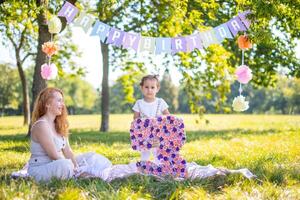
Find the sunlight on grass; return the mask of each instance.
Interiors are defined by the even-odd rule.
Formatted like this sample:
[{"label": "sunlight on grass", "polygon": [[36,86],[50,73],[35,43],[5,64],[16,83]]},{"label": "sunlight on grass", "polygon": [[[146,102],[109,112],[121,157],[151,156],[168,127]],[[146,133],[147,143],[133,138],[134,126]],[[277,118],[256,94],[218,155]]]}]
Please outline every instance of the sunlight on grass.
[{"label": "sunlight on grass", "polygon": [[[224,167],[233,169],[248,168],[258,176],[258,180],[254,181],[247,180],[239,175],[232,175],[226,178],[215,178],[211,179],[177,182],[172,180],[160,181],[152,177],[133,176],[120,180],[115,180],[109,184],[98,179],[82,180],[72,180],[64,181],[54,180],[47,185],[37,183],[31,179],[25,180],[13,180],[9,177],[11,172],[21,168],[29,158],[29,141],[25,136],[28,128],[22,126],[22,117],[0,117],[0,199],[116,199],[230,199],[300,199],[300,116],[260,115],[208,115],[204,117],[210,121],[207,125],[203,120],[198,124],[194,123],[198,116],[190,115],[180,115],[185,121],[187,133],[187,141],[180,153],[190,162],[195,162],[201,165],[211,164],[217,167]],[[132,115],[111,115],[110,122],[110,133],[102,133],[98,131],[100,124],[100,115],[81,115],[79,116],[70,116],[70,125],[71,131],[70,142],[76,154],[90,151],[99,153],[107,157],[115,164],[134,162],[139,159],[139,153],[131,149],[128,131]]]}]

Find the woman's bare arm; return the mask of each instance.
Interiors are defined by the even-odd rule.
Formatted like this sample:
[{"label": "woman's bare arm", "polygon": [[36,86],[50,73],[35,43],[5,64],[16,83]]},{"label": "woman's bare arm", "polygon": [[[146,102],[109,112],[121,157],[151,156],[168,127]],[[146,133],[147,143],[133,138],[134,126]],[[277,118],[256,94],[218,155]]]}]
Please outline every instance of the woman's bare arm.
[{"label": "woman's bare arm", "polygon": [[73,152],[69,144],[69,142],[67,138],[66,146],[63,150],[64,155],[67,159],[71,159],[73,164],[75,168],[79,166],[78,165]]},{"label": "woman's bare arm", "polygon": [[63,158],[57,151],[55,145],[53,141],[53,136],[49,129],[49,126],[45,123],[47,122],[38,122],[32,129],[32,136],[31,136],[34,141],[39,143],[46,152],[49,157],[54,160],[62,159]]}]

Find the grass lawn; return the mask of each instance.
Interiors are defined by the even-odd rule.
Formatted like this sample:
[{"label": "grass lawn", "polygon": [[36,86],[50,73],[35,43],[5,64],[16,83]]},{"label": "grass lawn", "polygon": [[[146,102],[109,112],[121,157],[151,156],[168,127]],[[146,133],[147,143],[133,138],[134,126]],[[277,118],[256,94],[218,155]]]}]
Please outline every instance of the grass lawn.
[{"label": "grass lawn", "polygon": [[[0,117],[0,199],[300,199],[300,116],[264,115],[208,115],[204,117],[210,121],[207,125],[203,120],[198,124],[194,123],[198,116],[190,115],[181,115],[185,121],[187,134],[187,142],[181,152],[188,162],[195,162],[201,165],[211,164],[217,167],[224,167],[232,169],[248,167],[260,180],[249,180],[237,174],[224,178],[218,177],[212,179],[177,182],[169,179],[162,182],[154,178],[136,175],[124,179],[120,179],[107,183],[99,179],[79,180],[52,181],[48,184],[38,184],[31,179],[25,179],[11,180],[10,173],[21,168],[30,157],[28,139],[24,137],[28,128],[22,126],[22,117]],[[69,116],[71,131],[70,141],[75,153],[94,151],[107,157],[115,164],[127,163],[138,160],[139,154],[131,149],[128,130],[133,115],[111,115],[110,120],[111,131],[107,133],[99,133],[100,115],[82,115],[80,116]]]}]

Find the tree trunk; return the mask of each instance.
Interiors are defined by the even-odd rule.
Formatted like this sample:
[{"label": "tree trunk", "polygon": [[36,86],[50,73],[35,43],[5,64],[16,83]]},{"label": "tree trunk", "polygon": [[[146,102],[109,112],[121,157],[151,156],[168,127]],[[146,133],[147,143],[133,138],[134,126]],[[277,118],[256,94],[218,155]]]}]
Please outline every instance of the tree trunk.
[{"label": "tree trunk", "polygon": [[16,49],[16,56],[18,72],[21,80],[22,88],[23,102],[22,106],[23,110],[23,114],[24,118],[23,125],[29,125],[30,119],[30,107],[29,96],[28,87],[24,71],[22,67],[22,63],[20,59],[19,52],[18,53]]},{"label": "tree trunk", "polygon": [[[39,12],[37,18],[39,30],[38,31],[38,40],[37,53],[34,71],[32,87],[32,95],[31,110],[33,110],[34,103],[40,91],[47,87],[46,81],[41,77],[41,65],[47,62],[47,58],[45,54],[42,51],[42,44],[43,44],[51,39],[51,36],[48,30],[46,23],[46,15],[43,11],[43,10]],[[38,5],[46,8],[48,4],[48,0],[38,0],[36,1],[37,5]],[[30,136],[31,123],[30,123],[28,131],[27,136]]]},{"label": "tree trunk", "polygon": [[109,86],[108,82],[109,72],[109,66],[108,61],[109,57],[108,50],[108,45],[101,42],[101,48],[103,64],[103,74],[102,83],[101,102],[101,124],[100,131],[104,132],[108,132],[109,128]]},{"label": "tree trunk", "polygon": [[[37,54],[34,72],[32,87],[32,101],[31,108],[33,108],[34,103],[40,91],[47,87],[47,83],[46,82],[41,76],[41,65],[47,62],[47,58],[45,54],[42,51],[42,44],[43,44],[51,39],[51,35],[48,30],[48,28],[46,22],[46,15],[47,14],[42,11],[37,15],[39,31],[38,34],[38,41]],[[36,2],[38,6],[40,6],[46,8],[48,7],[48,0],[37,0]],[[63,29],[65,28],[66,24],[66,19],[62,17],[59,18],[64,20],[62,21],[63,25]],[[69,3],[75,4],[76,0],[68,0]],[[28,135],[30,135],[30,130],[31,126],[30,124],[28,132]]]},{"label": "tree trunk", "polygon": [[[47,85],[45,80],[41,77],[41,65],[47,62],[47,58],[45,54],[42,51],[42,44],[50,40],[51,36],[49,32],[48,31],[46,23],[45,25],[46,20],[45,16],[43,12],[38,13],[38,25],[39,29],[38,36],[38,41],[37,54],[35,67],[34,72],[32,87],[32,101],[31,108],[33,108],[33,105],[37,96],[42,89],[46,88]],[[38,1],[41,6],[43,4],[47,1],[40,0],[42,1]]]},{"label": "tree trunk", "polygon": [[[51,37],[51,35],[48,30],[48,28],[46,22],[46,14],[42,11],[37,15],[39,31],[38,34],[38,41],[37,54],[33,80],[32,87],[32,101],[31,108],[33,108],[33,105],[37,96],[41,90],[47,87],[46,81],[41,77],[41,65],[47,62],[47,58],[45,54],[42,51],[42,44],[44,44],[44,42],[50,41]],[[48,0],[37,0],[37,5],[43,7],[47,8],[48,6]],[[63,25],[63,29],[65,28],[66,24],[66,19],[63,17],[59,17],[62,21]],[[77,0],[66,0],[72,4],[75,4]]]},{"label": "tree trunk", "polygon": [[3,104],[2,103],[2,108],[1,117],[5,116],[4,115],[4,111],[5,109]]}]

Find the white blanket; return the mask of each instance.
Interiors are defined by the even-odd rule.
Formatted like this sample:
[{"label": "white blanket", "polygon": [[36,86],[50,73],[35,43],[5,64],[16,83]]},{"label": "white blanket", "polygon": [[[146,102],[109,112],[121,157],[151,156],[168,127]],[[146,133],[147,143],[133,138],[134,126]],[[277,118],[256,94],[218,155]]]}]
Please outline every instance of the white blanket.
[{"label": "white blanket", "polygon": [[[75,177],[79,177],[84,174],[84,177],[89,178],[89,177],[100,178],[105,181],[109,182],[117,178],[124,178],[136,174],[142,174],[137,171],[136,163],[131,163],[129,164],[121,164],[113,165],[104,169],[100,170],[96,168],[92,168],[87,165],[80,166],[77,170]],[[190,163],[187,163],[188,178],[192,180],[197,179],[203,179],[217,175],[226,175],[230,174],[239,173],[249,179],[255,178],[257,177],[253,174],[246,168],[235,170],[224,169],[216,168],[211,165],[203,166],[199,165],[194,162]],[[13,172],[11,176],[14,178],[23,177],[21,178],[29,177],[29,174],[27,172],[28,166],[27,162],[26,165],[20,170],[16,172]],[[183,180],[178,178],[175,180]]]}]

